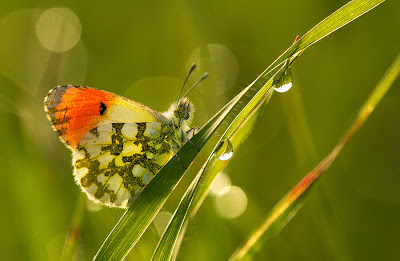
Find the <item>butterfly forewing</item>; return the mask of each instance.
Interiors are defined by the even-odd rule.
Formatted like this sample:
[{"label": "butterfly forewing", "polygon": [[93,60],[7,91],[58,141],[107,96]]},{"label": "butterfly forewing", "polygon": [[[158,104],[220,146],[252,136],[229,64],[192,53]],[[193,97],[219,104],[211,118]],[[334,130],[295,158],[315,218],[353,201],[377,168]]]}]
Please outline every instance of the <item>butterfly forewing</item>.
[{"label": "butterfly forewing", "polygon": [[165,113],[160,113],[140,103],[112,93],[88,87],[67,85],[56,87],[49,92],[44,101],[45,109],[54,129],[73,154],[74,176],[76,181],[91,200],[113,207],[127,207],[174,154],[172,148],[179,150],[187,140],[188,127],[185,122],[192,112],[191,104],[187,98],[182,98]]},{"label": "butterfly forewing", "polygon": [[160,113],[142,104],[112,93],[88,87],[67,85],[65,86],[59,86],[51,90],[46,97],[44,101],[46,111],[49,119],[63,142],[70,146],[70,148],[75,149],[82,137],[95,127],[105,124],[117,122],[121,123],[128,122],[154,122],[158,121],[162,122],[166,121],[165,117]]},{"label": "butterfly forewing", "polygon": [[74,175],[77,182],[88,195],[92,199],[100,202],[109,206],[122,207],[126,207],[130,200],[135,198],[157,173],[168,161],[173,155],[170,144],[169,138],[171,134],[170,130],[166,124],[159,122],[150,122],[148,123],[115,123],[103,125],[93,129],[83,137],[73,154]]}]

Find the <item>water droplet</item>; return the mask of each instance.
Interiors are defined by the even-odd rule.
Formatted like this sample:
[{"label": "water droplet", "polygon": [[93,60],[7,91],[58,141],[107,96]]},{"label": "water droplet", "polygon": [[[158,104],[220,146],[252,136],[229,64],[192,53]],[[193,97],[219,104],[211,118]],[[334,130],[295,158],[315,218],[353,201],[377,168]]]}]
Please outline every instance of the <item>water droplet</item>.
[{"label": "water droplet", "polygon": [[229,139],[224,139],[224,140],[220,142],[215,153],[216,158],[223,161],[229,160],[232,157],[233,153],[233,146]]},{"label": "water droplet", "polygon": [[274,83],[274,90],[281,93],[286,92],[292,87],[292,75],[291,68],[292,67],[288,66],[279,79]]}]

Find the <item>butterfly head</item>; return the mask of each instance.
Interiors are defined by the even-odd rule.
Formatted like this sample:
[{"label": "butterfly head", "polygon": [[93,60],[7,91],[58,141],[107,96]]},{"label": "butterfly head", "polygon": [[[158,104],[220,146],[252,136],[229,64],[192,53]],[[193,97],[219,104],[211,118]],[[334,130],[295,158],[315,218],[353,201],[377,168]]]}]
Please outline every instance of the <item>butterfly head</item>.
[{"label": "butterfly head", "polygon": [[168,112],[164,113],[171,121],[171,125],[176,128],[178,129],[180,128],[187,129],[190,122],[191,117],[194,111],[194,109],[193,105],[189,100],[189,99],[185,97],[181,99],[176,103],[172,104]]},{"label": "butterfly head", "polygon": [[193,111],[193,107],[191,103],[187,97],[180,99],[177,103],[173,112],[175,117],[181,120],[188,120]]},{"label": "butterfly head", "polygon": [[189,125],[194,109],[192,103],[186,97],[190,91],[202,81],[209,76],[207,72],[182,96],[181,96],[183,89],[188,78],[193,71],[196,67],[196,64],[193,64],[185,80],[180,93],[178,97],[178,101],[172,105],[168,111],[164,115],[168,120],[171,130],[171,137],[172,147],[178,149],[182,147],[185,142],[193,136],[194,132],[189,130]]},{"label": "butterfly head", "polygon": [[186,97],[190,91],[206,78],[208,77],[208,73],[206,73],[186,92],[182,97],[181,95],[186,82],[188,79],[191,73],[193,72],[197,65],[193,64],[183,84],[181,91],[180,91],[177,103],[172,105],[170,109],[171,113],[172,111],[173,116],[172,116],[177,124],[176,125],[178,128],[186,126],[183,124],[188,124],[188,120],[189,120],[194,110],[192,103]]}]

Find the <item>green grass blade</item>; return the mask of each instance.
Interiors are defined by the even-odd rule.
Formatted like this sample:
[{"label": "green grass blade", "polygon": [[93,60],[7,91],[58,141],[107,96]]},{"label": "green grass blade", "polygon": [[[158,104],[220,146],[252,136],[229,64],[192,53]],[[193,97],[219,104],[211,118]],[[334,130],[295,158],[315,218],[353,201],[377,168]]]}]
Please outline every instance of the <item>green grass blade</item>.
[{"label": "green grass blade", "polygon": [[201,176],[198,174],[193,181],[190,186],[185,193],[178,207],[174,213],[172,218],[169,223],[168,226],[160,240],[156,249],[153,255],[152,260],[158,260],[156,261],[165,260],[170,260],[172,256],[177,239],[178,241],[178,236],[184,224],[183,220],[184,221],[187,215],[195,192],[197,187],[198,182]]},{"label": "green grass blade", "polygon": [[152,221],[184,174],[186,170],[182,167],[181,163],[185,166],[189,166],[197,155],[199,149],[201,149],[228,114],[237,103],[247,92],[251,86],[241,92],[233,99],[211,119],[207,122],[195,136],[179,150],[177,154],[181,162],[178,161],[177,157],[173,157],[159,172],[148,185],[144,188],[135,201],[123,215],[119,221],[110,233],[93,260],[121,260],[128,254],[130,250],[136,243]]},{"label": "green grass blade", "polygon": [[[190,212],[191,204],[197,191],[200,187],[200,184],[208,188],[209,187],[214,177],[218,174],[218,170],[226,164],[216,159],[213,152],[216,150],[217,146],[216,146],[206,162],[194,179],[183,197],[159,243],[153,256],[152,260],[170,260],[173,254],[174,249],[178,249],[181,244],[176,242],[179,240],[180,233],[186,224],[185,223],[188,213],[195,213],[191,210]],[[250,133],[258,117],[262,111],[260,107],[265,106],[266,102],[260,102],[259,100],[256,110],[247,110],[247,116],[249,116],[242,121],[248,123],[245,124],[246,128],[242,128],[243,131],[237,133],[236,138],[231,141],[234,146],[239,145],[240,142],[244,140],[244,136]],[[268,85],[267,83],[264,87],[265,89],[270,90],[273,82],[273,78],[271,78]],[[263,98],[259,98],[262,100],[269,99],[272,93],[272,90]],[[212,175],[212,178],[207,178],[206,182],[210,182],[204,185],[203,181],[206,176]],[[201,193],[200,195],[206,196],[206,194]],[[175,248],[176,244],[179,247]],[[199,200],[195,201],[199,203]]]},{"label": "green grass blade", "polygon": [[353,0],[348,3],[327,17],[315,26],[304,35],[290,47],[269,66],[261,75],[262,76],[266,75],[272,70],[278,66],[287,59],[290,58],[292,61],[306,49],[323,38],[337,30],[350,22],[374,8],[386,0]]},{"label": "green grass blade", "polygon": [[[266,102],[272,94],[272,87],[271,75],[274,70],[276,76],[282,68],[282,67],[276,72],[277,67],[290,57],[291,64],[306,48],[375,7],[384,0],[379,1],[352,1],[347,4],[319,23],[289,48],[268,67],[251,85],[262,86],[257,93],[244,107],[232,122],[221,138],[220,141],[228,137],[236,150],[240,144],[244,141],[246,136],[251,132],[256,120],[261,113]],[[164,233],[154,254],[153,260],[170,260],[173,252],[177,253],[183,238],[184,233],[190,218],[194,216],[207,194],[210,186],[216,175],[226,167],[227,162],[218,161],[211,155],[186,192],[168,227]]]},{"label": "green grass blade", "polygon": [[349,2],[341,8],[336,11],[322,21],[313,28],[305,35],[299,40],[299,44],[298,49],[302,50],[313,44],[319,40],[333,32],[372,9],[386,0],[354,0]]},{"label": "green grass blade", "polygon": [[[131,207],[125,212],[123,216],[111,232],[95,256],[95,260],[118,260],[125,257],[141,236],[164,203],[185,172],[178,160],[174,157],[170,161],[159,173],[153,180],[142,192]],[[256,82],[258,86],[265,86],[270,78],[271,72],[276,70],[280,64],[290,57],[292,63],[306,48],[340,27],[366,12],[384,0],[380,1],[352,1],[317,25],[292,46],[282,55],[263,73],[249,86],[243,91],[217,114],[193,137],[192,141],[197,148],[201,149],[218,126],[225,117],[243,96]],[[178,153],[178,155],[184,165],[189,165],[198,153],[196,149],[190,144],[186,144]],[[269,88],[261,88],[265,94],[258,93],[260,97],[253,97],[252,102],[245,110],[246,113],[239,114],[241,117],[250,112],[256,107],[258,102],[265,96]],[[237,126],[231,125],[231,135],[240,124],[238,119],[235,124],[239,123]]]},{"label": "green grass blade", "polygon": [[252,260],[269,241],[282,230],[285,225],[287,224],[300,208],[305,197],[314,183],[331,164],[344,146],[352,136],[362,125],[378,104],[386,93],[400,73],[400,53],[382,79],[375,88],[364,104],[361,108],[353,123],[338,144],[327,157],[326,157],[309,173],[280,201],[266,217],[264,222],[252,232],[244,244],[237,249],[230,259],[231,261],[244,260]]}]

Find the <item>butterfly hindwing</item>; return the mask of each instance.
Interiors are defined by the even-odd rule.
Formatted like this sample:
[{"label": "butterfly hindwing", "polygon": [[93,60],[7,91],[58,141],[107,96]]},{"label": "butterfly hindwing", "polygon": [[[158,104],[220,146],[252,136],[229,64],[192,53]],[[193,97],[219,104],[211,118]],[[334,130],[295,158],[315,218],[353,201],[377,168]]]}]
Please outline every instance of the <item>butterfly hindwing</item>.
[{"label": "butterfly hindwing", "polygon": [[114,123],[102,125],[92,129],[82,138],[73,154],[74,176],[76,181],[88,195],[92,199],[100,202],[109,206],[120,207],[126,207],[130,201],[135,198],[157,173],[168,161],[173,155],[170,143],[171,130],[165,123],[157,122],[144,122],[142,123]]}]

